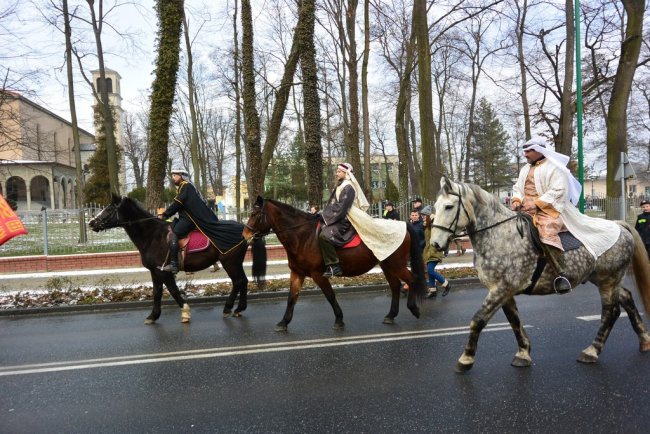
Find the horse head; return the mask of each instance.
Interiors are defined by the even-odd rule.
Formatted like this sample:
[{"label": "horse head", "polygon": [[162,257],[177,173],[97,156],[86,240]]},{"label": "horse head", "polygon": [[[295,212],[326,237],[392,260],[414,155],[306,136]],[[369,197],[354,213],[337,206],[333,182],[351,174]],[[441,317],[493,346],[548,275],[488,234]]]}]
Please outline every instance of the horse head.
[{"label": "horse head", "polygon": [[464,196],[466,196],[472,193],[461,184],[453,182],[444,175],[440,182],[441,188],[436,200],[434,208],[434,223],[432,224],[431,235],[429,242],[435,247],[440,250],[445,250],[451,239],[455,238],[471,224],[473,223],[470,217],[472,210],[472,206]]},{"label": "horse head", "polygon": [[242,235],[245,239],[250,240],[254,237],[260,237],[268,234],[272,230],[270,222],[266,215],[264,208],[265,203],[263,198],[259,194],[253,208],[253,210],[243,230]]},{"label": "horse head", "polygon": [[107,206],[98,213],[89,223],[90,228],[94,231],[97,232],[115,227],[120,226],[119,212],[119,208],[124,199],[120,196],[113,193],[112,196],[112,203]]}]

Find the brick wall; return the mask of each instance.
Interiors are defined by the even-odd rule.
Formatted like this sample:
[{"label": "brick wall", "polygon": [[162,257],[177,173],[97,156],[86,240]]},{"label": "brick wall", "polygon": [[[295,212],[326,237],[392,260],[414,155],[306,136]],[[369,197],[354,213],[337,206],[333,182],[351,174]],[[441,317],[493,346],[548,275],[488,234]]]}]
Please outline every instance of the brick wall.
[{"label": "brick wall", "polygon": [[[70,255],[44,256],[25,256],[0,258],[0,274],[57,271],[92,269],[137,267],[141,267],[140,255],[138,251],[105,253]],[[267,252],[268,260],[277,260],[286,259],[286,252],[282,246],[267,246]],[[247,253],[245,261],[251,261],[250,248]]]}]

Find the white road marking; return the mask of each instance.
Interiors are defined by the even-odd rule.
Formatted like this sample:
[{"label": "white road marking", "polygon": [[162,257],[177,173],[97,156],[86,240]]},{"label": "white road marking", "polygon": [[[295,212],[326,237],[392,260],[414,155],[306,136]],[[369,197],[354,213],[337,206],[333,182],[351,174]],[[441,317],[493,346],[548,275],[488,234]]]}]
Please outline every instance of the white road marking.
[{"label": "white road marking", "polygon": [[[185,360],[191,360],[265,353],[353,345],[448,336],[467,334],[469,330],[467,326],[403,332],[375,334],[333,338],[306,340],[298,341],[211,348],[193,350],[114,357],[45,363],[8,366],[0,367],[0,377],[40,373],[45,373],[107,367],[145,364]],[[489,332],[511,330],[509,323],[487,324],[483,332]],[[532,327],[528,325],[523,327]]]},{"label": "white road marking", "polygon": [[[597,315],[579,316],[575,318],[585,321],[600,321],[601,317],[601,315],[599,314]],[[620,316],[621,317],[626,317],[628,316],[626,312],[622,312]]]}]

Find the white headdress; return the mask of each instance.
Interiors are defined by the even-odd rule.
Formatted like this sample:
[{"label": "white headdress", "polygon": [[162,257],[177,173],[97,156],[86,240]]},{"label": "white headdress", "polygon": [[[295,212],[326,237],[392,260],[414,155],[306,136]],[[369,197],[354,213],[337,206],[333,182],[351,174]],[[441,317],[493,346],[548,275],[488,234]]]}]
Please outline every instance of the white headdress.
[{"label": "white headdress", "polygon": [[530,149],[541,153],[549,162],[562,170],[566,175],[568,180],[569,194],[570,201],[575,205],[579,203],[582,187],[578,180],[573,176],[567,167],[570,157],[563,154],[547,148],[548,141],[540,136],[532,138],[523,145],[523,149],[526,150]]},{"label": "white headdress", "polygon": [[336,168],[343,171],[346,173],[345,179],[350,182],[353,187],[355,191],[355,205],[359,208],[366,212],[369,207],[369,203],[366,198],[352,171],[353,171],[353,166],[349,163],[340,163]]}]

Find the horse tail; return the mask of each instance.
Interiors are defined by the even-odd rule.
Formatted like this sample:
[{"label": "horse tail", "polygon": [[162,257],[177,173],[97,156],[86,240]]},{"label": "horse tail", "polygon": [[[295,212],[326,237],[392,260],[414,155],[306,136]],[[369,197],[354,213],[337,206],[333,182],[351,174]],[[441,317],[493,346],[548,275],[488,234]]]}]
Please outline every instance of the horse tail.
[{"label": "horse tail", "polygon": [[643,302],[646,314],[650,314],[650,264],[648,260],[648,254],[643,241],[636,229],[626,222],[620,222],[632,235],[634,239],[634,251],[632,259],[632,266],[637,288]]},{"label": "horse tail", "polygon": [[410,288],[414,293],[418,301],[421,301],[424,297],[426,293],[426,279],[422,252],[417,241],[418,237],[412,225],[407,222],[407,230],[410,236],[411,243],[410,244],[410,253],[411,271],[414,277],[414,281]]},{"label": "horse tail", "polygon": [[261,237],[255,237],[252,241],[251,249],[252,253],[252,273],[254,281],[259,284],[264,282],[267,268],[267,253],[264,239]]}]

